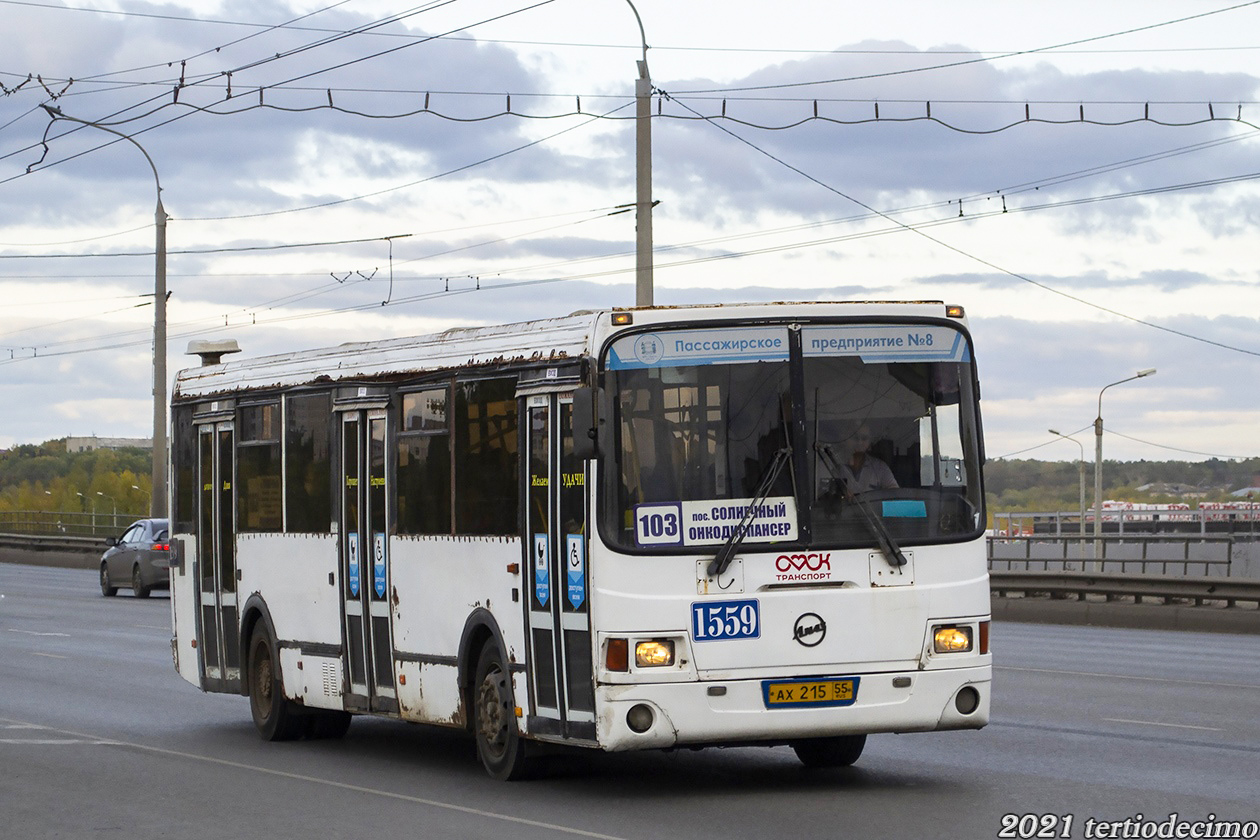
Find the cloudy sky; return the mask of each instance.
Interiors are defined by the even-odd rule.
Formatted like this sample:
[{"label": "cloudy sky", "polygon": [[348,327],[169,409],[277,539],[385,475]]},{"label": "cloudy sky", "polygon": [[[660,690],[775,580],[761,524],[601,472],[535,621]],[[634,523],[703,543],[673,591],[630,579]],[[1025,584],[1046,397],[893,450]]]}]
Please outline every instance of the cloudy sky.
[{"label": "cloudy sky", "polygon": [[[937,299],[966,306],[977,342],[989,454],[1070,460],[1078,451],[1045,431],[1076,432],[1092,458],[1091,426],[1101,387],[1153,366],[1159,373],[1106,391],[1107,458],[1162,460],[1260,456],[1260,89],[1260,2],[1128,0],[1021,3],[975,0],[875,3],[638,0],[653,85],[656,302],[665,304],[818,299]],[[157,167],[168,224],[169,368],[188,366],[188,340],[234,338],[251,355],[634,303],[634,214],[617,210],[635,201],[633,95],[641,33],[626,0],[534,0],[138,2],[0,0],[0,447],[70,435],[147,436],[151,431],[154,176],[137,147],[106,132],[50,117],[42,104],[133,136]]]}]

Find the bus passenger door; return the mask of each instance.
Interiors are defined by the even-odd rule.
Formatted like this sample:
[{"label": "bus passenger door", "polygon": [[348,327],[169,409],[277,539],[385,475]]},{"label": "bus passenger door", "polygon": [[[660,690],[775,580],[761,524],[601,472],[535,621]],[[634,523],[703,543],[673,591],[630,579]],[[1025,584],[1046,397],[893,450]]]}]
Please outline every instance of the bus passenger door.
[{"label": "bus passenger door", "polygon": [[340,470],[342,493],[339,533],[344,611],[344,642],[350,689],[345,705],[348,710],[398,711],[394,676],[389,607],[390,586],[387,513],[386,431],[387,419],[384,410],[353,410],[342,413],[341,458]]},{"label": "bus passenger door", "polygon": [[236,582],[233,473],[234,429],[232,422],[206,423],[198,427],[198,492],[196,498],[197,571],[199,599],[197,638],[203,685],[209,691],[236,692],[241,686],[239,620]]},{"label": "bus passenger door", "polygon": [[528,617],[531,693],[531,731],[574,739],[595,739],[593,665],[588,600],[586,461],[574,455],[572,433],[572,400],[570,395],[532,395],[526,398],[526,486],[522,495],[527,507],[524,538],[526,577],[529,604]]}]

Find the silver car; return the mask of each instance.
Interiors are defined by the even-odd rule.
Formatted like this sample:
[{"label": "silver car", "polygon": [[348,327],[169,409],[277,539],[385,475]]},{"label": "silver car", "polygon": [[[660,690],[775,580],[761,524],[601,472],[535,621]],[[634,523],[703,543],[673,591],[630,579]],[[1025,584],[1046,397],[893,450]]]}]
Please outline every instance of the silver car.
[{"label": "silver car", "polygon": [[147,598],[152,589],[169,589],[170,548],[169,539],[169,523],[167,519],[143,519],[131,524],[121,537],[109,537],[106,542],[110,547],[102,556],[100,566],[100,583],[102,595],[107,597],[115,595],[119,587],[130,587],[137,598]]}]

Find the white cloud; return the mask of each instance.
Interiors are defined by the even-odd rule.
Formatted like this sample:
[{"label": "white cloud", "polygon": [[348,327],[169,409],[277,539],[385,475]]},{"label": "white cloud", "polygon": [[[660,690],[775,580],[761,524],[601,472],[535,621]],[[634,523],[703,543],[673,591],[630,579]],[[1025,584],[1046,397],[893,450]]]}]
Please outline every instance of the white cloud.
[{"label": "white cloud", "polygon": [[[1080,427],[1091,421],[1098,388],[1138,367],[1158,366],[1157,378],[1107,393],[1119,432],[1186,449],[1244,455],[1260,453],[1253,382],[1259,352],[1260,288],[1253,252],[1260,194],[1255,182],[1036,210],[1029,208],[1253,173],[1256,142],[1242,124],[1105,127],[1079,124],[1080,101],[1089,119],[1115,120],[1144,111],[1169,120],[1201,119],[1207,101],[1249,118],[1258,85],[1249,40],[1260,11],[1242,10],[1055,51],[933,72],[701,98],[681,91],[834,79],[1042,47],[1188,16],[1180,2],[1062,3],[1036,9],[983,1],[917,5],[913,20],[891,7],[856,10],[838,27],[832,3],[783,2],[772,16],[729,15],[729,4],[640,0],[654,82],[681,100],[662,104],[664,114],[719,113],[766,125],[813,114],[864,119],[879,98],[881,122],[847,126],[817,123],[775,132],[722,122],[765,154],[706,123],[667,118],[654,121],[657,299],[662,304],[786,298],[933,298],[966,304],[977,336],[991,454],[1044,442],[1047,425]],[[629,102],[639,33],[625,3],[561,3],[365,61],[363,57],[516,9],[506,2],[459,3],[275,60],[280,54],[395,10],[365,2],[304,19],[305,30],[266,31],[221,21],[279,23],[316,9],[268,3],[116,4],[130,16],[13,6],[0,33],[0,83],[14,89],[28,73],[77,80],[55,104],[71,115],[113,121],[143,144],[160,172],[170,223],[171,370],[189,337],[237,336],[250,355],[436,329],[458,323],[508,321],[631,302],[634,214],[608,215],[634,199],[633,124],[588,117]],[[53,125],[44,169],[24,174],[44,153],[43,89],[32,83],[0,101],[0,371],[9,397],[0,409],[0,445],[87,432],[147,435],[152,307],[102,314],[141,301],[153,289],[153,177],[137,149],[100,131]],[[502,111],[563,114],[582,96],[582,117],[457,122],[431,113],[384,120],[326,109],[330,90],[337,106],[376,116],[422,108],[465,120]],[[925,113],[931,99],[933,116],[958,128],[983,129],[1032,115],[1078,120],[1061,126],[1023,124],[993,135],[968,135],[934,123],[892,121]],[[1107,314],[1100,306],[1227,345],[1192,341]],[[1159,450],[1117,437],[1107,455],[1162,458]],[[868,213],[845,195],[917,226],[945,246]],[[222,249],[347,240],[369,242],[229,253]],[[171,104],[179,74],[196,83]],[[115,250],[137,256],[50,258]],[[1012,274],[1097,305],[1088,307]],[[189,104],[240,113],[191,113]],[[285,89],[257,88],[306,75]],[[116,343],[117,349],[56,355]]]}]

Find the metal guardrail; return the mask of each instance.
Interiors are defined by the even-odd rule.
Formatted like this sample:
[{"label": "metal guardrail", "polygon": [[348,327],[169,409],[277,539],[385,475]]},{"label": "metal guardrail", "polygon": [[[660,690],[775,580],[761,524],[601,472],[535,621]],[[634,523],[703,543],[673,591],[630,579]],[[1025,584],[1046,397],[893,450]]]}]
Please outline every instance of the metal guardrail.
[{"label": "metal guardrail", "polygon": [[1107,600],[1132,597],[1140,603],[1144,597],[1157,598],[1166,604],[1175,601],[1192,601],[1198,607],[1207,602],[1224,602],[1227,607],[1235,607],[1238,602],[1255,603],[1260,609],[1260,580],[1213,577],[1187,577],[1079,572],[990,571],[990,590],[999,595],[1015,592],[1027,595],[1043,594],[1075,597],[1084,601],[1088,595],[1105,596]]},{"label": "metal guardrail", "polygon": [[106,550],[105,537],[50,536],[23,534],[0,534],[0,549],[34,552],[67,552],[98,556]]},{"label": "metal guardrail", "polygon": [[0,511],[0,533],[58,537],[86,537],[103,539],[109,536],[120,536],[130,524],[139,519],[145,518],[145,514],[95,512],[55,511]]},{"label": "metal guardrail", "polygon": [[[1156,570],[1161,574],[1168,574],[1170,570],[1186,575],[1201,569],[1205,576],[1217,571],[1229,576],[1233,565],[1235,536],[1218,534],[1152,535],[1131,534],[1094,536],[1074,534],[1031,535],[994,536],[987,540],[988,560],[992,571],[996,564],[1006,564],[1006,571],[1016,571],[1012,564],[1023,564],[1023,569],[1030,572],[1034,566],[1040,566],[1042,571],[1050,571],[1050,564],[1056,564],[1062,572],[1083,571],[1108,572],[1108,565],[1114,570],[1118,566],[1120,572],[1128,572],[1131,565],[1138,565],[1142,574]],[[1179,546],[1181,557],[1151,557],[1152,546]],[[1054,547],[1055,557],[1034,556],[1033,547]],[[1137,556],[1115,556],[1125,549],[1140,549]],[[1014,558],[1000,549],[1016,547]],[[1094,543],[1098,543],[1100,559],[1094,558]],[[1069,553],[1069,546],[1075,546],[1075,550]]]}]

